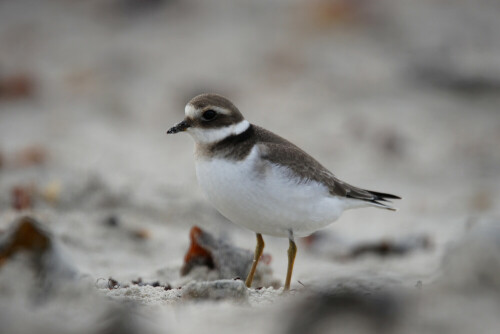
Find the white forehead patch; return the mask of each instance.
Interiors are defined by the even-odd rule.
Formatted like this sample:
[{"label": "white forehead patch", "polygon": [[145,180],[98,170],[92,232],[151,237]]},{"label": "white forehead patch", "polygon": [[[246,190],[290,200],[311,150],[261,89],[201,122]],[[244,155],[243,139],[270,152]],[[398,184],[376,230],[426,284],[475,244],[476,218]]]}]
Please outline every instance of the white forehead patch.
[{"label": "white forehead patch", "polygon": [[228,136],[241,134],[249,128],[250,124],[247,120],[243,120],[239,122],[224,127],[212,129],[192,127],[188,128],[187,132],[192,135],[195,141],[200,143],[207,144],[215,143],[228,137]]},{"label": "white forehead patch", "polygon": [[190,104],[187,104],[185,107],[185,116],[189,118],[194,119],[199,115],[200,111],[198,111],[195,107]]}]

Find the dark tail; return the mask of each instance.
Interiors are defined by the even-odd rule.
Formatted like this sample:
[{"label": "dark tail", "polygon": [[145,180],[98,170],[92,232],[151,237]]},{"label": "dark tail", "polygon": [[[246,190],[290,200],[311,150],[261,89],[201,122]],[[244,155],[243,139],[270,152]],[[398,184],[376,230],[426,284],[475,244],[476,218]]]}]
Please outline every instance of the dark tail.
[{"label": "dark tail", "polygon": [[401,199],[401,197],[391,194],[378,192],[367,190],[365,191],[369,193],[374,197],[371,199],[367,200],[367,201],[372,203],[377,206],[383,208],[393,211],[396,211],[396,209],[387,204],[392,202],[392,200],[397,200]]}]

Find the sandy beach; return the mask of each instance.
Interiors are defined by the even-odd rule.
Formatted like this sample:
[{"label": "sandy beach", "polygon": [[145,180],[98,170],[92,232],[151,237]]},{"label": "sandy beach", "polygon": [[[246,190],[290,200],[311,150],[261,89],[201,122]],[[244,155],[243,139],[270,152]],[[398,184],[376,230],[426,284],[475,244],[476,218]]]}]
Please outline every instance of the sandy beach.
[{"label": "sandy beach", "polygon": [[[380,333],[496,333],[500,324],[500,36],[500,5],[487,1],[377,1],[269,1],[95,0],[89,1],[23,0],[0,2],[0,324],[0,333]],[[306,239],[299,240],[291,293],[284,293],[288,240],[266,236],[265,260],[253,289],[244,288],[241,266],[255,248],[255,234],[229,222],[213,208],[198,187],[194,167],[192,139],[187,135],[166,136],[166,129],[183,119],[185,103],[201,92],[216,92],[231,99],[251,123],[266,127],[304,149],[343,180],[360,187],[401,195],[397,213],[371,208],[348,211],[335,223]],[[194,225],[207,234],[209,259],[182,275]],[[229,262],[221,249],[232,249],[239,256]]]}]

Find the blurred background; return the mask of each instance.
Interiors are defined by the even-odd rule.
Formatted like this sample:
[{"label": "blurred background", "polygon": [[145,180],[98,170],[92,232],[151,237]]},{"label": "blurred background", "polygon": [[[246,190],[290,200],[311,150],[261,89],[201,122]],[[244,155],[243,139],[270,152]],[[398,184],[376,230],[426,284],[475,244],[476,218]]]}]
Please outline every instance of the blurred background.
[{"label": "blurred background", "polygon": [[[116,312],[99,298],[137,303],[137,329],[141,320],[173,332],[190,332],[203,328],[221,332],[291,332],[312,320],[318,333],[329,327],[312,315],[299,325],[276,320],[309,307],[298,292],[293,298],[296,309],[283,311],[285,302],[279,301],[279,291],[266,287],[249,295],[252,308],[235,307],[229,302],[184,305],[177,294],[151,287],[93,288],[94,280],[112,277],[122,283],[141,277],[178,287],[190,281],[179,274],[189,242],[189,230],[195,225],[241,248],[254,249],[254,234],[229,223],[213,209],[198,189],[194,169],[192,138],[186,135],[166,136],[166,129],[183,118],[185,103],[201,92],[219,93],[231,99],[249,121],[276,132],[309,152],[340,178],[360,187],[402,195],[397,214],[371,209],[348,212],[336,223],[300,244],[294,279],[295,289],[328,291],[355,282],[353,292],[389,289],[408,312],[391,317],[375,313],[400,333],[418,331],[465,333],[482,328],[484,333],[498,325],[498,298],[499,286],[500,218],[500,2],[487,0],[291,0],[230,1],[226,0],[0,0],[0,230],[11,231],[12,222],[25,213],[39,219],[77,272],[91,278],[92,288],[77,286],[34,308],[29,290],[38,272],[6,251],[0,254],[0,316],[6,332],[84,332],[104,314],[118,314],[118,324],[130,314]],[[284,280],[287,240],[266,238],[274,279]],[[345,299],[321,300],[333,314],[347,303],[358,317],[372,316],[371,308],[350,295]],[[339,315],[332,320],[337,331],[361,332]],[[422,300],[398,298],[430,285]],[[468,322],[459,315],[481,309],[482,319]],[[249,316],[264,319],[253,327],[240,325]],[[471,294],[479,297],[466,309],[463,303]],[[116,327],[96,327],[95,332],[117,332]],[[3,232],[0,247],[7,245],[10,232]],[[27,323],[9,314],[34,316]],[[69,326],[64,320],[82,316],[78,323]],[[449,256],[453,274],[444,274]],[[450,278],[464,277],[459,283],[448,283]],[[378,324],[361,329],[371,333]],[[408,319],[411,312],[421,321]]]}]

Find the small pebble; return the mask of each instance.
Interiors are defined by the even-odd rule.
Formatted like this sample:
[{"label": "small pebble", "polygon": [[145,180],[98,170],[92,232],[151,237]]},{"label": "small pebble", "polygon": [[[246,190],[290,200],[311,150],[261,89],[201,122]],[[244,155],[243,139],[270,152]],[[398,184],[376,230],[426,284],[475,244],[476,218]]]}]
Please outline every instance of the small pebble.
[{"label": "small pebble", "polygon": [[117,280],[114,279],[110,277],[108,280],[108,289],[113,290],[111,289],[116,289],[120,287],[120,285]]},{"label": "small pebble", "polygon": [[118,227],[120,224],[120,222],[117,216],[113,215],[109,215],[104,221],[105,225],[106,225],[110,227]]}]

